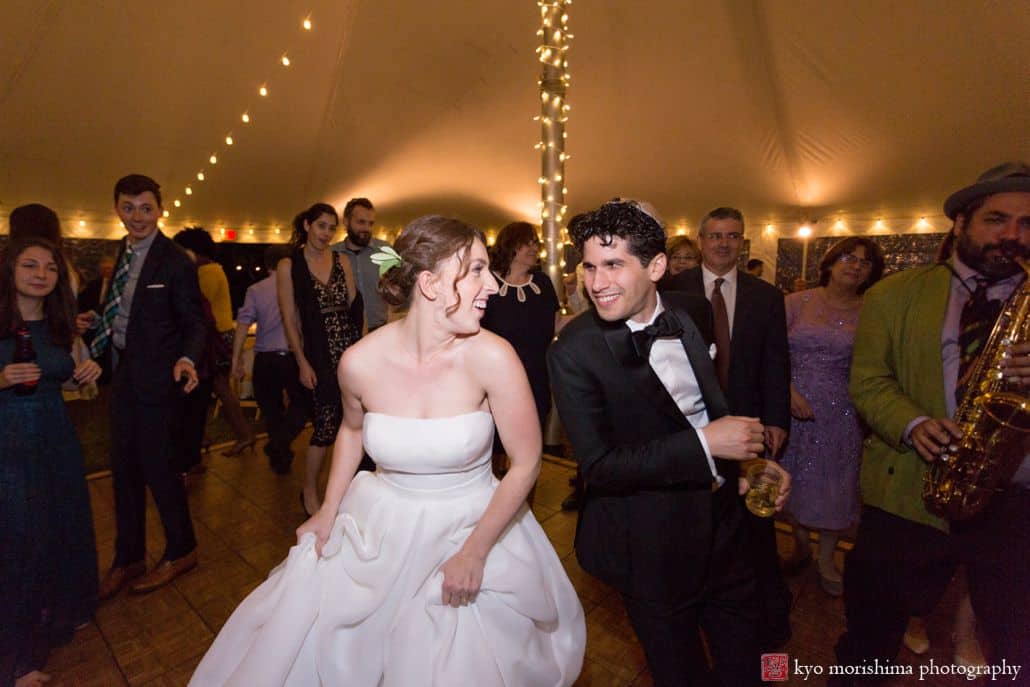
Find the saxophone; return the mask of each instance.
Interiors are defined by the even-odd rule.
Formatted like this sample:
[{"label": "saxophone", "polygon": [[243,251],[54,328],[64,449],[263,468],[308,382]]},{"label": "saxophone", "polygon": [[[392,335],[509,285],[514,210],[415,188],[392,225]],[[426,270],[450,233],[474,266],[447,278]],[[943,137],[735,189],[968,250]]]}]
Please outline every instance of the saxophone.
[{"label": "saxophone", "polygon": [[936,515],[952,520],[965,520],[982,511],[993,495],[1007,485],[1025,457],[1030,427],[1030,402],[1025,391],[1003,377],[998,365],[1007,357],[1006,346],[1030,340],[1030,260],[1015,257],[1016,262],[1027,272],[1027,278],[1006,302],[970,374],[970,383],[956,411],[955,420],[962,432],[961,440],[947,448],[931,465],[925,476],[923,494],[927,510]]}]

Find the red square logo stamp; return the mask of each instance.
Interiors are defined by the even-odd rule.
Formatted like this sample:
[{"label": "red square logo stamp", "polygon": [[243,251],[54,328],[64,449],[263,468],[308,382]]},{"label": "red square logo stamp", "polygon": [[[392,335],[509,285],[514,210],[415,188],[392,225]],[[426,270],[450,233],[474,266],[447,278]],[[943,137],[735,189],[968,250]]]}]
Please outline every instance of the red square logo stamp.
[{"label": "red square logo stamp", "polygon": [[788,680],[788,668],[789,658],[787,653],[767,653],[761,655],[761,677],[762,681],[775,682],[784,682]]}]

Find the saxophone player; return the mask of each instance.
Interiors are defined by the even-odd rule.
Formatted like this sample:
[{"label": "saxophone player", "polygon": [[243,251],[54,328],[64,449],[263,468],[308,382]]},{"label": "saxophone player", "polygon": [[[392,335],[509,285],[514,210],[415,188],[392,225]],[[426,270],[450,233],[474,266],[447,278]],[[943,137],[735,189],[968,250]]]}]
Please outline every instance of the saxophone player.
[{"label": "saxophone player", "polygon": [[[864,507],[854,549],[848,554],[844,576],[846,628],[835,649],[841,665],[894,664],[915,598],[940,599],[958,564],[966,565],[973,608],[988,644],[989,663],[1023,666],[1016,684],[1030,684],[1030,461],[1025,456],[1014,477],[980,514],[962,522],[949,522],[927,511],[921,494],[927,466],[963,433],[952,418],[970,380],[966,372],[991,331],[1002,305],[1027,277],[1019,262],[1030,259],[1030,165],[1012,162],[996,166],[945,200],[944,212],[955,223],[946,239],[950,255],[933,265],[913,268],[886,278],[867,292],[858,326],[851,369],[850,392],[856,408],[873,432],[864,446],[861,485]],[[1030,344],[1023,341],[1012,346],[1001,372],[1022,394],[1030,390]],[[865,678],[846,677],[832,683],[849,684]]]}]

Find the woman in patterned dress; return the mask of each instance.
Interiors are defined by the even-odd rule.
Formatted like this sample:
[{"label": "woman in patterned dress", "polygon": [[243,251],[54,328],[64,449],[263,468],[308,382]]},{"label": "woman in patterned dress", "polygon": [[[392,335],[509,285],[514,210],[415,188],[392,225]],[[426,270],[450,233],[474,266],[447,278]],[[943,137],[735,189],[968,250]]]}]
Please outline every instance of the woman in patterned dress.
[{"label": "woman in patterned dress", "polygon": [[848,395],[849,370],[856,326],[864,292],[883,275],[884,261],[878,246],[866,237],[849,237],[834,244],[820,261],[820,286],[790,295],[785,299],[791,364],[791,436],[780,464],[792,475],[792,493],[785,510],[794,518],[795,555],[787,565],[788,573],[799,570],[810,563],[809,530],[819,530],[818,567],[822,589],[834,597],[842,594],[842,579],[832,560],[839,533],[857,524],[860,508],[858,480],[864,430]]},{"label": "woman in patterned dress", "polygon": [[360,338],[361,330],[352,316],[352,306],[356,297],[355,280],[349,261],[330,248],[339,217],[332,205],[317,203],[294,218],[292,243],[295,249],[291,256],[282,260],[277,271],[278,298],[287,340],[298,364],[300,384],[313,392],[313,412],[314,430],[307,450],[304,486],[301,495],[302,506],[308,515],[317,511],[320,503],[317,491],[317,480],[327,448],[333,444],[343,416],[342,404],[336,369],[343,352]]}]

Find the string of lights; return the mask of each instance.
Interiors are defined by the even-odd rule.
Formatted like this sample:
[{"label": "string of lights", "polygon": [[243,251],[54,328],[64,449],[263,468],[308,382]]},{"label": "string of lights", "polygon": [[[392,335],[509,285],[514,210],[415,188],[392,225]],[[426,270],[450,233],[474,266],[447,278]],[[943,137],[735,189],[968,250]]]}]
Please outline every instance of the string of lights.
[{"label": "string of lights", "polygon": [[[174,211],[184,209],[188,200],[194,195],[193,183],[201,183],[205,181],[211,171],[237,142],[234,132],[230,130],[225,135],[223,141],[224,145],[215,150],[207,159],[209,167],[202,167],[196,174],[196,182],[190,182],[183,187],[183,196],[174,198],[172,202],[172,208],[165,210],[163,214],[165,220],[170,219]],[[244,108],[239,120],[244,129],[254,121],[253,109],[249,106]],[[259,100],[263,100],[271,96],[271,90],[267,79],[255,88]],[[289,68],[292,64],[288,53],[284,52],[278,57],[278,64],[283,68]],[[301,20],[301,29],[305,32],[313,31],[313,22],[310,15]],[[221,238],[234,237],[233,230],[218,226],[216,237]],[[247,236],[252,237],[256,234],[252,227],[247,230]],[[278,236],[281,232],[279,227],[273,227],[273,233]],[[164,219],[158,226],[164,226]]]},{"label": "string of lights", "polygon": [[568,28],[568,9],[572,0],[538,1],[541,17],[541,25],[537,33],[540,43],[535,52],[542,67],[542,73],[538,85],[540,89],[541,113],[533,119],[540,122],[541,137],[535,148],[541,152],[541,174],[538,179],[541,189],[540,211],[541,227],[545,245],[540,256],[547,260],[548,273],[558,292],[562,293],[562,285],[559,272],[561,252],[558,248],[562,241],[560,228],[564,220],[567,209],[565,163],[570,157],[565,151],[566,127],[570,106],[565,99],[570,81],[567,54],[573,37]]}]

